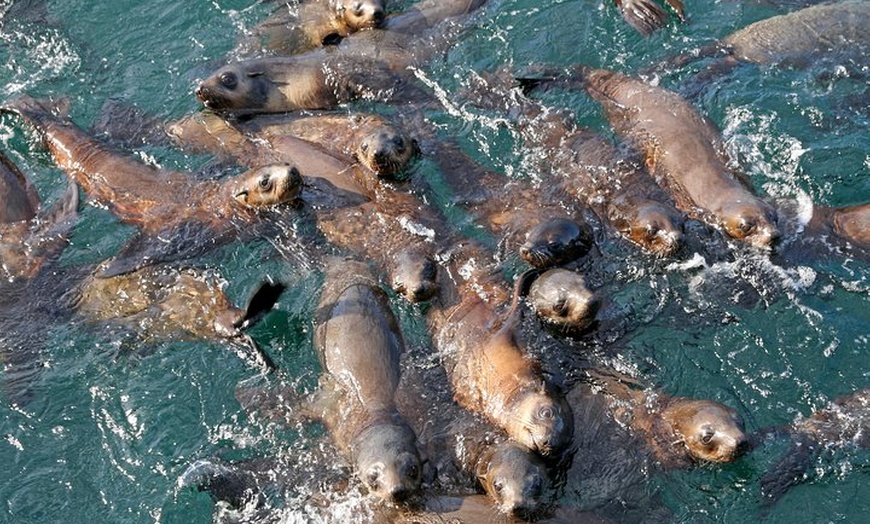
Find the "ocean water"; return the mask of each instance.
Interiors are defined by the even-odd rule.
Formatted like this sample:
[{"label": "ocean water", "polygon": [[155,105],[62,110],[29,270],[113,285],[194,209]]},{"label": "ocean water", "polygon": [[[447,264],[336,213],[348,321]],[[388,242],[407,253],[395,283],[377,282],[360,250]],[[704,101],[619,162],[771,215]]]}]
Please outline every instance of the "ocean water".
[{"label": "ocean water", "polygon": [[[207,495],[178,487],[178,479],[193,461],[219,454],[229,458],[274,454],[287,449],[314,458],[322,436],[316,427],[286,428],[249,420],[233,394],[239,384],[258,381],[258,372],[225,343],[197,340],[143,340],[134,333],[78,320],[36,317],[44,340],[39,352],[44,363],[30,403],[19,409],[0,404],[0,523],[213,522],[215,508]],[[729,262],[699,260],[686,253],[675,260],[654,260],[623,246],[601,246],[609,265],[599,277],[612,309],[624,315],[627,334],[619,340],[619,363],[671,394],[716,399],[737,409],[751,430],[789,422],[870,383],[870,269],[865,262],[830,256],[785,267],[740,252]],[[0,100],[23,94],[70,98],[72,119],[89,127],[107,100],[119,100],[167,121],[197,110],[193,86],[221,63],[241,33],[267,14],[272,5],[243,0],[0,1]],[[818,63],[804,71],[745,65],[701,92],[695,104],[722,129],[730,152],[764,195],[840,206],[870,201],[870,136],[867,74],[847,76],[842,69]],[[450,96],[460,91],[472,74],[508,64],[518,70],[534,65],[582,63],[632,72],[709,42],[751,22],[783,11],[772,2],[686,2],[688,20],[645,38],[635,33],[605,0],[491,0],[454,47],[418,74]],[[240,305],[263,277],[281,278],[289,287],[275,310],[249,332],[301,389],[313,388],[318,368],[309,337],[321,275],[316,265],[283,246],[277,258],[269,238],[212,252],[202,261],[225,275],[229,297]],[[731,464],[653,476],[651,481],[679,522],[745,523],[761,520],[757,481],[785,449],[772,444]],[[765,515],[765,522],[867,522],[870,506],[867,451],[847,450],[814,465],[811,480],[793,489]],[[476,159],[513,177],[535,177],[519,144],[490,122],[494,115],[445,112],[430,115]],[[85,204],[61,260],[61,269],[96,263],[114,254],[132,233],[105,210]],[[0,116],[2,148],[36,184],[44,203],[60,197],[66,179],[33,137],[14,118]],[[136,152],[168,168],[196,171],[208,166],[209,157],[189,156],[165,146],[144,144]],[[596,105],[580,93],[547,94],[548,103],[572,108],[582,124],[609,133]],[[411,351],[425,352],[429,344],[419,310],[394,301]],[[661,85],[675,88],[702,65],[692,65],[659,78]],[[304,521],[303,515],[289,511],[285,521]]]}]

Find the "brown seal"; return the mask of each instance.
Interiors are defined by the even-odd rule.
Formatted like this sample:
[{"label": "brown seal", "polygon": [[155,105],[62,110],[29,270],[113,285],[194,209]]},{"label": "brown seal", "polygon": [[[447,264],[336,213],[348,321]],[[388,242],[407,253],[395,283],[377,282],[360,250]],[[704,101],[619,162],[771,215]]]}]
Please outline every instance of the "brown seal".
[{"label": "brown seal", "polygon": [[691,85],[702,85],[744,63],[793,67],[805,67],[829,58],[851,60],[859,67],[866,66],[866,55],[870,47],[870,38],[866,29],[870,23],[870,6],[861,0],[848,0],[839,2],[826,2],[755,22],[706,47],[667,60],[663,65],[646,72],[682,67],[700,58],[714,56],[718,57],[708,68],[689,81]]},{"label": "brown seal", "polygon": [[786,263],[797,264],[829,257],[852,257],[862,260],[870,260],[870,204],[859,204],[841,207],[831,207],[812,203],[805,199],[783,199],[776,202],[778,212],[783,231],[782,240],[776,249],[776,254]]},{"label": "brown seal", "polygon": [[[664,26],[667,20],[667,13],[657,4],[655,0],[613,0],[620,10],[625,21],[643,35],[648,35]],[[681,21],[684,20],[684,5],[682,0],[665,0],[668,5],[672,8]]]},{"label": "brown seal", "polygon": [[599,134],[575,124],[576,118],[567,110],[549,107],[538,101],[521,95],[514,90],[515,81],[509,69],[503,68],[495,72],[471,78],[471,87],[462,96],[476,106],[508,115],[510,124],[519,134],[534,166],[544,173],[553,173],[559,182],[552,185],[566,197],[576,200],[594,210],[603,223],[610,226],[621,236],[658,256],[672,255],[683,243],[683,214],[675,209],[668,194],[657,185],[642,163],[616,146]]},{"label": "brown seal", "polygon": [[700,462],[727,463],[733,461],[748,449],[748,440],[744,432],[742,419],[734,409],[714,401],[671,396],[651,388],[636,389],[643,386],[635,380],[624,377],[615,372],[599,370],[588,370],[589,375],[597,385],[603,386],[615,418],[633,431],[648,450],[653,461],[662,469],[685,468]]},{"label": "brown seal", "polygon": [[40,269],[46,261],[59,253],[66,244],[66,235],[72,226],[77,213],[78,199],[78,190],[72,183],[54,205],[46,209],[41,208],[37,192],[28,179],[4,153],[0,152],[0,224],[0,274],[7,283],[15,280],[32,278]]},{"label": "brown seal", "polygon": [[342,154],[359,162],[380,177],[391,179],[396,178],[408,167],[419,151],[416,140],[403,130],[380,115],[361,113],[350,113],[332,114],[324,113],[304,116],[294,115],[290,117],[265,115],[240,123],[239,128],[245,133],[274,143],[286,135],[294,136],[315,144],[331,152]]},{"label": "brown seal", "polygon": [[252,28],[250,36],[244,39],[239,54],[255,53],[264,51],[280,55],[290,55],[304,52],[325,45],[336,45],[342,38],[357,31],[381,26],[386,18],[385,0],[309,0],[296,5],[283,5],[265,19]]},{"label": "brown seal", "polygon": [[397,33],[381,31],[374,35],[372,31],[366,31],[366,40],[358,33],[347,38],[338,46],[332,46],[289,57],[270,57],[234,62],[221,68],[200,83],[195,92],[196,97],[207,108],[223,114],[243,115],[261,113],[278,113],[303,109],[330,109],[340,104],[363,98],[388,102],[401,101],[417,102],[431,99],[417,84],[408,68],[421,62],[416,56],[431,53],[432,49],[419,49],[419,53],[400,45],[407,37],[401,39]]},{"label": "brown seal", "polygon": [[405,500],[420,489],[422,470],[414,432],[396,408],[394,396],[400,377],[399,360],[403,347],[402,337],[385,294],[380,290],[367,264],[348,260],[338,260],[330,263],[317,312],[314,343],[324,369],[321,381],[322,398],[318,403],[324,406],[322,417],[337,446],[351,461],[358,476],[372,493],[383,499],[398,502]]},{"label": "brown seal", "polygon": [[865,388],[847,395],[841,396],[807,417],[799,417],[787,427],[768,428],[760,430],[753,440],[757,441],[771,434],[786,434],[791,442],[789,448],[780,460],[769,469],[761,478],[761,491],[766,505],[771,505],[778,501],[791,487],[809,479],[809,472],[823,454],[845,449],[870,448],[870,388]]},{"label": "brown seal", "polygon": [[720,227],[730,236],[761,248],[769,248],[778,235],[775,210],[755,194],[746,176],[730,168],[720,132],[687,101],[676,93],[616,72],[577,66],[568,84],[579,83],[591,96],[601,103],[609,122],[617,132],[630,140],[644,155],[647,166],[659,182],[668,189],[677,207],[691,214],[698,214],[712,224]]},{"label": "brown seal", "polygon": [[510,310],[500,325],[494,321],[492,308],[477,295],[470,295],[443,316],[432,316],[436,329],[436,341],[446,370],[454,389],[454,397],[460,405],[474,412],[482,414],[516,441],[545,456],[558,456],[570,445],[573,431],[570,409],[556,384],[544,375],[539,363],[524,353],[516,341],[515,331],[520,319],[519,296],[527,285],[530,271],[517,280]]},{"label": "brown seal", "polygon": [[435,296],[438,291],[438,265],[425,250],[413,247],[398,253],[388,271],[392,289],[403,296],[411,302],[419,302],[427,300]]},{"label": "brown seal", "polygon": [[427,466],[432,470],[427,477],[433,477],[426,485],[426,493],[477,493],[482,488],[495,506],[504,515],[534,516],[547,504],[550,498],[548,468],[538,456],[525,447],[509,439],[505,433],[481,418],[456,405],[443,369],[412,361],[404,366],[403,379],[396,396],[400,408],[416,431],[427,457]]},{"label": "brown seal", "polygon": [[561,332],[566,333],[578,333],[587,330],[595,320],[595,315],[599,308],[600,302],[596,294],[588,288],[582,275],[574,271],[560,268],[555,268],[544,272],[534,280],[529,289],[528,298],[538,316]]},{"label": "brown seal", "polygon": [[[89,135],[66,118],[54,116],[41,102],[25,96],[4,106],[4,110],[18,114],[39,132],[58,166],[80,185],[90,198],[105,205],[124,222],[138,226],[142,235],[126,247],[127,254],[108,267],[103,276],[124,273],[159,261],[196,255],[214,246],[234,238],[261,219],[260,210],[294,200],[300,191],[302,179],[296,167],[285,164],[264,166],[221,181],[210,180],[198,181],[184,173],[157,169],[128,154],[122,153]],[[167,236],[167,232],[181,233],[186,237],[180,242],[171,235]]]},{"label": "brown seal", "polygon": [[564,218],[555,218],[540,223],[528,231],[525,242],[519,248],[520,255],[526,262],[538,269],[544,269],[565,264],[575,260],[588,252],[592,245],[592,238],[591,229],[585,222],[581,224],[575,220]]},{"label": "brown seal", "polygon": [[147,337],[162,337],[180,330],[200,338],[231,338],[240,335],[240,329],[247,320],[273,306],[284,286],[264,282],[253,295],[244,309],[234,307],[224,292],[227,281],[214,270],[192,267],[177,268],[158,264],[109,278],[101,278],[91,275],[82,282],[74,294],[74,305],[79,314],[96,321],[121,320],[142,330]]}]

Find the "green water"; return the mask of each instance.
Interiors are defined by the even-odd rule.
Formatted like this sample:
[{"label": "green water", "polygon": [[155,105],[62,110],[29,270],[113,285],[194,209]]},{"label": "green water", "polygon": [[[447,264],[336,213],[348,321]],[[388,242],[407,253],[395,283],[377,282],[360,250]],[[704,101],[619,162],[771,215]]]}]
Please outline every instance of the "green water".
[{"label": "green water", "polygon": [[[177,479],[191,461],[231,448],[246,456],[272,452],[292,432],[250,423],[233,396],[234,387],[257,373],[224,344],[199,341],[138,344],[135,338],[74,323],[45,326],[47,365],[35,387],[35,399],[24,410],[0,406],[0,523],[212,522],[213,505],[206,495],[176,488]],[[830,257],[797,267],[783,268],[751,258],[695,268],[678,261],[653,261],[625,247],[603,246],[612,271],[602,270],[603,288],[633,331],[623,340],[621,361],[669,393],[717,399],[738,409],[750,430],[790,421],[869,383],[870,269],[863,263]],[[107,99],[116,98],[168,120],[198,109],[191,90],[233,48],[237,32],[252,25],[270,9],[250,1],[152,0],[148,2],[56,0],[45,3],[45,21],[5,20],[0,35],[0,99],[21,94],[70,97],[74,121],[89,126]],[[697,105],[723,129],[731,153],[766,195],[808,197],[831,206],[870,201],[870,131],[866,106],[848,107],[849,96],[867,94],[867,79],[825,78],[817,73],[745,66],[702,94]],[[777,12],[771,5],[751,2],[686,2],[690,20],[643,39],[622,22],[611,3],[600,0],[550,1],[492,0],[473,27],[445,58],[421,72],[451,95],[471,73],[510,64],[518,68],[541,62],[564,64],[579,62],[632,71]],[[320,274],[295,258],[286,264],[272,256],[272,246],[264,241],[217,251],[205,260],[228,276],[228,295],[238,304],[264,275],[278,275],[290,285],[278,308],[250,332],[290,374],[312,385],[316,368],[309,338]],[[753,522],[759,520],[757,480],[784,449],[773,445],[729,465],[658,476],[652,481],[681,522]],[[849,450],[817,466],[813,481],[794,488],[771,512],[766,522],[869,522],[868,453]],[[511,139],[482,121],[437,113],[433,116],[477,158],[514,176],[525,176],[523,152]],[[96,262],[113,254],[131,233],[104,210],[85,205],[62,261],[67,266]],[[4,150],[34,180],[45,202],[62,194],[65,177],[15,120],[2,116],[0,130]],[[594,104],[580,95],[551,95],[547,101],[573,107],[583,123],[606,132],[607,128]],[[196,170],[209,160],[154,146],[140,149],[165,167]],[[418,311],[396,303],[411,345],[419,350],[427,345]],[[664,77],[663,85],[672,85],[686,75]]]}]

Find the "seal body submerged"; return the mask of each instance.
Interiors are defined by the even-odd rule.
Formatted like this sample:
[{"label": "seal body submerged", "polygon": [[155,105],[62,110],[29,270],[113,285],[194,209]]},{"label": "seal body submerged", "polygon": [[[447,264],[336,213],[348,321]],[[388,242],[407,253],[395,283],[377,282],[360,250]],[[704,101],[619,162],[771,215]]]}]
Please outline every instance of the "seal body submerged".
[{"label": "seal body submerged", "polygon": [[[217,244],[238,236],[243,225],[251,225],[259,221],[258,210],[292,201],[300,193],[302,178],[296,167],[284,164],[259,167],[237,176],[220,181],[198,181],[184,173],[155,168],[96,139],[65,118],[54,116],[43,103],[25,96],[4,106],[5,110],[19,114],[39,132],[58,166],[82,187],[91,199],[105,205],[122,221],[139,227],[142,234],[127,247],[134,251],[139,250],[132,259],[118,260],[103,273],[107,276],[123,273],[167,258],[191,256]],[[185,242],[158,240],[157,235],[169,231],[186,235]]]},{"label": "seal body submerged", "polygon": [[397,410],[394,397],[400,379],[399,360],[403,347],[402,337],[385,295],[376,285],[369,268],[363,263],[348,260],[332,261],[327,270],[327,279],[318,307],[314,343],[324,368],[321,384],[323,395],[323,419],[337,445],[353,463],[356,473],[370,491],[383,499],[401,502],[420,489],[422,469],[414,432]]}]

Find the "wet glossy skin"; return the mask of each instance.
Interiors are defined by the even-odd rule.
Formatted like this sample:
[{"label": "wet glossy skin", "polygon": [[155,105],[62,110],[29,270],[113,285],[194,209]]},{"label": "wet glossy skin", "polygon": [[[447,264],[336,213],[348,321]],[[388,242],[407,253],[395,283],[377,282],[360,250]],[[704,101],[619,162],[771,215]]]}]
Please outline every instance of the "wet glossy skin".
[{"label": "wet glossy skin", "polygon": [[330,401],[322,416],[334,440],[353,463],[357,475],[373,494],[384,500],[402,502],[420,489],[422,472],[421,460],[415,444],[416,436],[397,410],[394,397],[399,381],[399,358],[403,348],[402,337],[384,294],[377,286],[369,268],[365,264],[348,260],[330,261],[327,278],[318,308],[315,344],[325,371],[321,386]]},{"label": "wet glossy skin", "polygon": [[525,261],[536,268],[546,268],[560,265],[574,260],[587,252],[592,244],[591,237],[588,227],[570,219],[558,218],[541,223],[528,232],[525,243],[520,247],[520,254]]},{"label": "wet glossy skin", "polygon": [[587,329],[594,321],[600,302],[597,296],[586,285],[582,275],[576,272],[558,268],[547,271],[539,276],[532,284],[529,293],[529,299],[539,317],[563,331],[573,333],[578,333]]},{"label": "wet glossy skin", "polygon": [[710,462],[732,462],[747,449],[747,439],[743,429],[743,422],[740,416],[731,408],[714,402],[688,399],[675,399],[662,413],[662,418],[670,424],[675,435],[693,459]]}]

